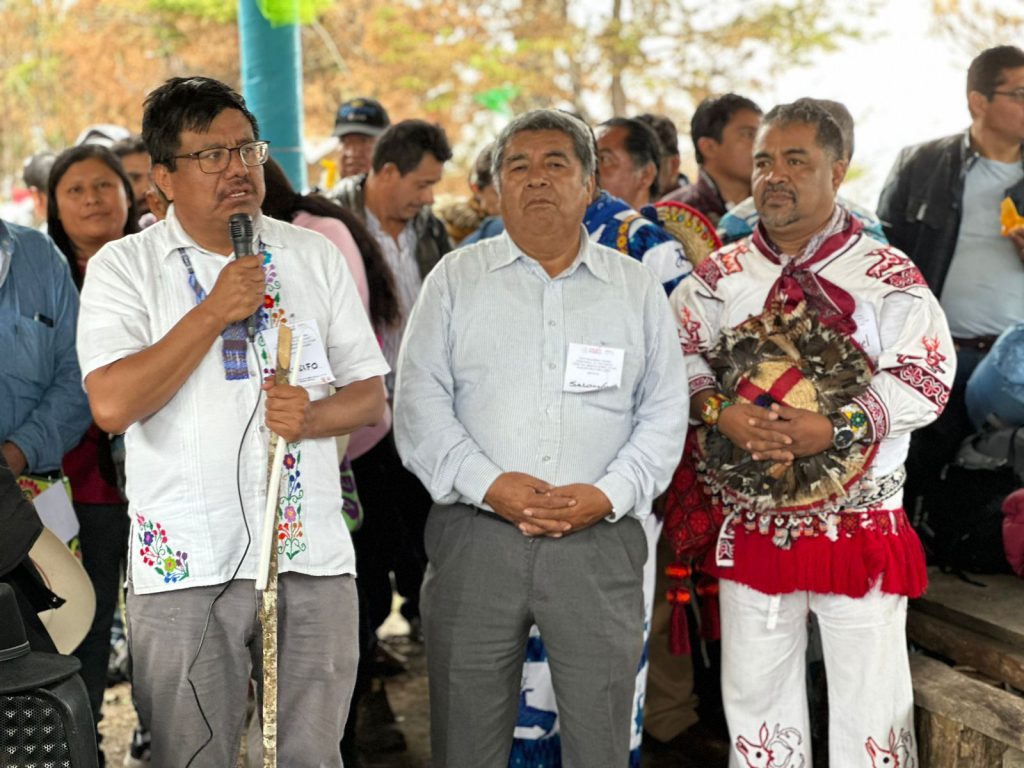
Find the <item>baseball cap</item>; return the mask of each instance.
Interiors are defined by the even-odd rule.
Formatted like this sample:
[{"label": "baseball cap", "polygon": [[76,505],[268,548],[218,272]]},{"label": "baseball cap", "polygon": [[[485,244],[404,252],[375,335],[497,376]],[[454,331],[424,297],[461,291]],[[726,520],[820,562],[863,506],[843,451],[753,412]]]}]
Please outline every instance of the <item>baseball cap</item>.
[{"label": "baseball cap", "polygon": [[105,123],[91,125],[85,128],[75,140],[74,145],[97,144],[109,148],[118,141],[128,138],[132,134],[126,128],[113,124]]},{"label": "baseball cap", "polygon": [[391,124],[386,111],[378,101],[368,98],[357,98],[343,102],[337,111],[333,136],[338,137],[354,133],[377,137]]}]

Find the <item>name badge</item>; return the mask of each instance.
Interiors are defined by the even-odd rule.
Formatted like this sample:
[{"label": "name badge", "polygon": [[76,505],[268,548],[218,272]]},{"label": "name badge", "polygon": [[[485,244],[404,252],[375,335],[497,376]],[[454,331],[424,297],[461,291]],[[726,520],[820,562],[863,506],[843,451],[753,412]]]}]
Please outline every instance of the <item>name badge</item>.
[{"label": "name badge", "polygon": [[875,312],[873,304],[866,302],[857,302],[852,317],[858,326],[853,338],[873,360],[877,360],[882,350],[879,329],[875,319]]},{"label": "name badge", "polygon": [[[336,379],[330,366],[324,345],[316,323],[311,320],[297,322],[292,325],[292,356],[294,360],[300,336],[302,340],[302,346],[297,385],[305,387],[331,383]],[[262,364],[262,378],[273,376],[276,370],[278,327],[272,327],[263,331],[257,336],[256,344]]]},{"label": "name badge", "polygon": [[624,349],[569,343],[563,391],[573,393],[583,393],[619,387],[622,379],[624,356]]}]

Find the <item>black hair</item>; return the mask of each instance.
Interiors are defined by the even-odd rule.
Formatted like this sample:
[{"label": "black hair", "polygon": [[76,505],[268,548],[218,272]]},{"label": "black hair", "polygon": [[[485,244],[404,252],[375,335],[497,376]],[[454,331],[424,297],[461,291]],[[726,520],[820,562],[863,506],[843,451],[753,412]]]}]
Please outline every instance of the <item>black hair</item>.
[{"label": "black hair", "polygon": [[718,97],[710,97],[703,100],[694,112],[690,122],[691,134],[698,165],[703,165],[704,158],[699,146],[699,139],[706,137],[721,143],[724,129],[736,113],[745,110],[762,114],[761,108],[750,99],[731,92]]},{"label": "black hair", "polygon": [[259,130],[256,118],[247,108],[242,96],[220,81],[205,77],[170,78],[146,97],[142,125],[142,138],[154,164],[165,165],[171,172],[176,169],[175,154],[179,152],[181,134],[185,131],[205,132],[220,113],[226,109],[236,109],[244,115],[252,127],[254,140],[259,138]]},{"label": "black hair", "polygon": [[440,125],[432,124],[422,120],[411,119],[402,121],[387,128],[377,140],[372,157],[372,170],[379,173],[386,164],[393,163],[399,172],[403,176],[416,169],[428,152],[441,164],[452,158],[452,151],[444,130]]},{"label": "black hair", "polygon": [[118,158],[122,158],[128,155],[138,154],[142,153],[149,154],[145,143],[140,134],[133,134],[133,135],[115,142],[111,145],[110,149]]},{"label": "black hair", "polygon": [[994,91],[1005,82],[1004,71],[1010,69],[1024,67],[1024,50],[1016,46],[1004,45],[986,49],[973,59],[969,66],[967,76],[967,92],[976,91],[991,99]]},{"label": "black hair", "polygon": [[84,144],[69,148],[58,155],[51,170],[47,185],[48,207],[47,223],[48,233],[62,253],[66,256],[75,285],[81,290],[84,275],[79,267],[74,246],[60,218],[56,189],[62,178],[73,165],[84,160],[95,158],[103,162],[118,176],[124,188],[128,209],[128,213],[122,236],[138,232],[138,213],[135,205],[131,183],[118,158],[106,147],[96,144]]},{"label": "black hair", "polygon": [[786,126],[796,123],[802,123],[814,126],[816,131],[815,143],[835,160],[845,160],[844,144],[841,130],[835,119],[816,99],[802,98],[794,102],[773,107],[764,118],[761,128],[762,131],[774,124]]},{"label": "black hair", "polygon": [[469,180],[470,184],[476,186],[482,191],[493,184],[492,160],[495,145],[492,141],[482,149],[477,156],[472,169]]},{"label": "black hair", "polygon": [[47,150],[35,154],[27,159],[23,167],[23,179],[26,186],[45,192],[50,171],[56,157],[55,153]]},{"label": "black hair", "polygon": [[663,156],[680,155],[678,143],[678,133],[674,122],[665,115],[648,113],[636,115],[635,119],[650,126],[657,135],[661,145]]},{"label": "black hair", "polygon": [[261,208],[264,214],[290,223],[298,212],[304,211],[313,215],[337,219],[347,227],[354,239],[362,257],[366,272],[369,295],[370,319],[375,328],[380,329],[396,325],[402,316],[392,273],[384,258],[376,241],[359,218],[347,209],[319,194],[298,194],[295,190],[281,166],[272,157],[263,165],[266,192]]},{"label": "black hair", "polygon": [[636,170],[642,170],[649,162],[655,166],[655,173],[649,188],[650,197],[654,199],[658,197],[659,185],[659,176],[662,162],[661,149],[661,143],[652,127],[640,120],[622,117],[614,117],[600,124],[603,128],[623,128],[626,133],[623,144],[626,151],[629,155]]}]

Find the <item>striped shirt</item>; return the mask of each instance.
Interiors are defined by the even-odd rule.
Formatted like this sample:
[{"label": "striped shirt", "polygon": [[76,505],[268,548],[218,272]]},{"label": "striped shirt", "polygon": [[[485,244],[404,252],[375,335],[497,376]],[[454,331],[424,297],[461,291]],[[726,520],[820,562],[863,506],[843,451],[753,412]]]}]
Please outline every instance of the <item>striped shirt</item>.
[{"label": "striped shirt", "polygon": [[382,353],[392,371],[384,378],[390,398],[394,391],[394,372],[403,335],[409,315],[422,285],[422,280],[416,257],[417,238],[412,220],[407,223],[397,240],[384,230],[376,216],[367,208],[365,212],[368,229],[379,245],[394,278],[397,296],[400,308],[400,321],[382,331]]},{"label": "striped shirt", "polygon": [[[590,482],[602,490],[613,504],[612,520],[628,513],[642,519],[648,515],[653,498],[665,488],[680,457],[687,424],[688,400],[685,369],[672,316],[664,292],[654,275],[640,263],[588,240],[581,226],[580,251],[570,267],[554,278],[515,245],[507,233],[448,254],[427,277],[406,331],[400,355],[395,408],[395,437],[405,465],[419,477],[438,504],[461,502],[487,508],[482,499],[501,472],[523,471],[555,485]],[[579,394],[564,391],[567,353],[571,343],[625,350],[621,386]]]}]

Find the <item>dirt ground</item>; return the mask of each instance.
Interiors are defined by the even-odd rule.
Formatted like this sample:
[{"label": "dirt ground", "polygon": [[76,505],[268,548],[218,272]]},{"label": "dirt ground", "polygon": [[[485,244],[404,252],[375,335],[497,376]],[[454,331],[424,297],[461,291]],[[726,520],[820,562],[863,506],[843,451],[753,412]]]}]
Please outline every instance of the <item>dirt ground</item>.
[{"label": "dirt ground", "polygon": [[[409,672],[388,679],[386,686],[389,700],[395,713],[398,726],[405,736],[408,747],[405,752],[387,755],[373,755],[362,753],[360,768],[430,768],[428,692],[425,659],[421,645],[408,641],[408,626],[395,611],[382,628],[381,635],[390,647],[408,659]],[[107,689],[104,701],[104,717],[100,727],[108,768],[121,768],[136,724],[136,717],[131,702],[130,684],[120,683]],[[642,764],[643,768],[689,768],[693,763],[689,760],[681,759],[679,753],[670,749],[645,749]],[[240,759],[238,768],[245,768],[245,761]],[[714,768],[702,764],[699,768]]]},{"label": "dirt ground", "polygon": [[[409,672],[390,678],[386,685],[389,700],[395,713],[398,726],[405,736],[408,748],[405,752],[387,755],[360,754],[361,768],[429,768],[429,714],[425,659],[421,645],[408,641],[408,626],[396,610],[381,629],[380,635],[389,646],[408,659]],[[136,723],[129,682],[108,687],[104,700],[103,718],[100,728],[108,768],[120,768],[125,758]],[[239,768],[245,768],[245,760],[240,758]]]}]

